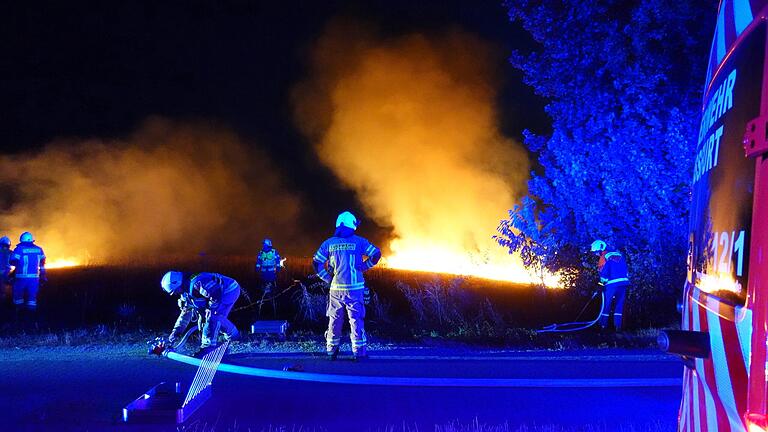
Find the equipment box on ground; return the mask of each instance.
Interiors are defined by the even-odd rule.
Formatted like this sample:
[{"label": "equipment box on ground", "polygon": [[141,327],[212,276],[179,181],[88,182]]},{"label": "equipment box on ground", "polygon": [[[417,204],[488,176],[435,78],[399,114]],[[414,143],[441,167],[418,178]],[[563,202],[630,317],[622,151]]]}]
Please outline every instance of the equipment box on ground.
[{"label": "equipment box on ground", "polygon": [[184,406],[186,392],[182,392],[180,383],[174,383],[162,382],[149,390],[144,394],[132,402],[123,409],[123,421],[129,423],[184,423],[211,395],[211,385],[207,386]]},{"label": "equipment box on ground", "polygon": [[284,320],[273,320],[271,321],[256,321],[251,326],[251,334],[258,335],[264,335],[277,336],[280,338],[285,338],[290,324]]}]

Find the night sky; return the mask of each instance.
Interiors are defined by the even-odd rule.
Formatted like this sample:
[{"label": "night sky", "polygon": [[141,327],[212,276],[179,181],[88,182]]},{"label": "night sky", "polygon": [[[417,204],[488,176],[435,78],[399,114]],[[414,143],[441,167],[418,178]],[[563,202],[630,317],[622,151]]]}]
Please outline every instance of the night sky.
[{"label": "night sky", "polygon": [[[289,186],[305,193],[317,212],[306,217],[326,220],[340,208],[354,203],[354,194],[340,187],[332,174],[320,164],[293,122],[289,95],[292,86],[307,75],[307,52],[330,19],[346,16],[369,23],[385,36],[459,28],[495,43],[504,53],[531,45],[529,36],[507,19],[506,12],[498,0],[476,1],[378,1],[361,2],[341,1],[282,1],[86,2],[19,2],[1,7],[0,37],[5,47],[0,76],[0,144],[6,154],[33,150],[58,137],[123,137],[137,128],[146,117],[156,115],[179,120],[212,120],[229,126],[254,145],[263,146],[284,172],[290,172]],[[505,62],[500,65],[506,80],[499,98],[503,133],[518,140],[524,127],[540,131],[548,127],[542,103],[520,79],[520,74]]]}]

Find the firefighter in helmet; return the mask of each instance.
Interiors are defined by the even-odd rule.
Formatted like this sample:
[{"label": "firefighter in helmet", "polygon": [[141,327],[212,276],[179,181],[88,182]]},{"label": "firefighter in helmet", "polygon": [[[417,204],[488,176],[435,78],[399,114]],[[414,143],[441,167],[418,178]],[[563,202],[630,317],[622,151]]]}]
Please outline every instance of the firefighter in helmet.
[{"label": "firefighter in helmet", "polygon": [[277,274],[281,266],[281,258],[278,252],[273,246],[271,239],[267,238],[263,240],[262,250],[259,253],[256,260],[255,268],[261,280],[264,291],[271,292],[275,285]]},{"label": "firefighter in helmet", "polygon": [[43,282],[47,281],[45,265],[46,257],[42,248],[34,244],[34,240],[33,235],[29,232],[24,232],[20,237],[20,241],[13,250],[9,260],[9,264],[15,267],[12,292],[13,300],[17,312],[17,316],[24,310],[31,314],[35,313],[37,309],[37,296],[41,281]]},{"label": "firefighter in helmet", "polygon": [[327,313],[329,320],[328,329],[326,333],[326,353],[330,359],[335,360],[338,355],[345,309],[348,316],[350,327],[350,336],[354,358],[358,360],[367,357],[366,349],[367,341],[364,325],[365,307],[370,298],[370,292],[364,281],[363,273],[377,264],[381,256],[380,250],[364,238],[354,235],[359,223],[352,213],[345,211],[337,217],[335,234],[323,242],[313,257],[313,265],[318,277],[330,285]]},{"label": "firefighter in helmet", "polygon": [[9,237],[5,236],[0,237],[0,299],[4,299],[8,292],[11,284],[11,268],[10,259],[12,254],[11,247],[11,241]]},{"label": "firefighter in helmet", "polygon": [[[273,292],[276,286],[277,274],[282,265],[281,258],[278,252],[273,246],[271,239],[265,238],[263,241],[262,249],[257,256],[255,269],[260,279],[260,284],[262,288],[262,293],[261,302],[259,308],[259,315],[261,312],[261,305],[273,296]],[[276,315],[276,305],[274,300],[271,300],[274,314]]]},{"label": "firefighter in helmet", "polygon": [[623,309],[627,290],[629,285],[628,271],[626,262],[622,254],[615,250],[608,248],[606,242],[599,240],[595,240],[591,245],[590,249],[592,253],[599,257],[598,268],[602,288],[604,291],[604,299],[603,306],[599,320],[600,325],[604,330],[608,327],[612,303],[615,301],[613,316],[615,330],[619,332],[622,328]]},{"label": "firefighter in helmet", "polygon": [[195,355],[199,357],[215,348],[218,342],[218,334],[221,330],[229,340],[237,340],[240,334],[235,325],[227,317],[240,294],[240,286],[234,279],[217,273],[206,273],[188,274],[177,271],[169,271],[162,277],[161,286],[164,291],[171,295],[180,295],[179,301],[180,313],[168,339],[169,343],[173,344],[179,340],[188,324],[197,315],[202,321],[201,347]]}]

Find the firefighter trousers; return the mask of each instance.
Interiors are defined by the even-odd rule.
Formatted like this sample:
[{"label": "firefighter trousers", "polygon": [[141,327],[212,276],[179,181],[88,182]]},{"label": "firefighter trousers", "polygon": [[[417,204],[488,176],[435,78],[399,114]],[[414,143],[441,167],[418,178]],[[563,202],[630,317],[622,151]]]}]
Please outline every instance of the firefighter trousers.
[{"label": "firefighter trousers", "polygon": [[228,319],[228,315],[233,307],[239,295],[240,291],[238,287],[237,296],[225,303],[221,303],[211,307],[210,317],[205,322],[202,333],[201,347],[217,346],[218,335],[221,330],[229,339],[235,339],[239,336],[239,332],[234,324]]},{"label": "firefighter trousers", "polygon": [[350,336],[353,352],[363,351],[367,344],[367,340],[364,325],[365,312],[364,297],[364,289],[350,291],[344,290],[331,290],[327,310],[327,315],[329,319],[328,329],[326,333],[326,340],[328,351],[340,345],[344,318],[344,311],[346,311],[350,326]]},{"label": "firefighter trousers", "polygon": [[614,328],[618,331],[622,329],[623,311],[626,293],[628,286],[626,285],[612,284],[606,286],[604,294],[605,296],[603,307],[599,321],[600,326],[603,328],[607,328],[609,322],[612,304],[616,303],[613,309]]},{"label": "firefighter trousers", "polygon": [[31,311],[37,310],[37,295],[39,288],[39,278],[17,278],[13,281],[12,293],[13,301],[16,307],[20,308],[25,305],[25,296],[26,298],[26,308]]}]

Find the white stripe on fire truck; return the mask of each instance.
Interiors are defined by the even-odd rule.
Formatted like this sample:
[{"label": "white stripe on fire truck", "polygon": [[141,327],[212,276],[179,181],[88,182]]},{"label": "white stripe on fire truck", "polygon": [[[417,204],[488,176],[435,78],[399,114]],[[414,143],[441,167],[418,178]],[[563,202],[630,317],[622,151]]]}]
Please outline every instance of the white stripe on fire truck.
[{"label": "white stripe on fire truck", "polygon": [[[729,367],[728,371],[735,401],[735,409],[737,413],[744,413],[747,408],[747,373],[744,356],[741,347],[741,341],[739,336],[737,324],[745,318],[744,310],[738,309],[733,310],[734,321],[721,321],[723,340],[724,344],[728,342],[725,353],[729,363]],[[743,418],[739,417],[734,419],[741,425],[740,429],[744,429]]]},{"label": "white stripe on fire truck", "polygon": [[[719,432],[727,432],[731,430],[727,413],[722,400],[718,392],[716,371],[714,362],[711,353],[709,357],[704,363],[704,381],[706,384],[705,391],[707,403],[712,403],[714,407],[713,411],[708,411],[708,422],[711,420],[715,422],[715,430]],[[713,336],[709,334],[710,328],[709,314],[705,312],[703,316],[704,318],[701,324],[701,329],[709,335],[710,341]],[[710,310],[714,315],[719,315],[719,311],[714,310]],[[722,337],[721,334],[714,337]],[[714,319],[719,319],[715,316]]]},{"label": "white stripe on fire truck", "polygon": [[698,379],[696,375],[695,370],[691,370],[691,398],[689,402],[691,411],[691,430],[699,432],[701,429],[701,415],[702,409],[700,409],[698,404],[699,400],[699,394]]},{"label": "white stripe on fire truck", "polygon": [[699,388],[698,374],[694,371],[692,375],[693,387],[693,405],[692,409],[694,418],[694,432],[701,432],[701,415],[703,411],[706,417],[706,408],[700,409],[697,407],[701,407],[701,402],[699,397],[700,393]]},{"label": "white stripe on fire truck", "polygon": [[737,314],[736,329],[743,358],[748,378],[750,367],[750,360],[752,325],[752,310],[743,307]]},{"label": "white stripe on fire truck", "polygon": [[734,8],[734,21],[736,29],[737,38],[752,21],[754,17],[751,10],[751,6],[749,0],[735,0],[733,8]]},{"label": "white stripe on fire truck", "polygon": [[718,64],[725,57],[726,51],[725,23],[724,17],[726,8],[724,4],[718,15],[717,22],[715,40],[716,38],[716,52]]},{"label": "white stripe on fire truck", "polygon": [[708,320],[711,349],[711,353],[717,392],[719,396],[732,431],[743,429],[740,421],[732,386],[730,372],[730,366],[725,351],[721,326],[720,318],[714,314],[708,312],[707,316]]}]

